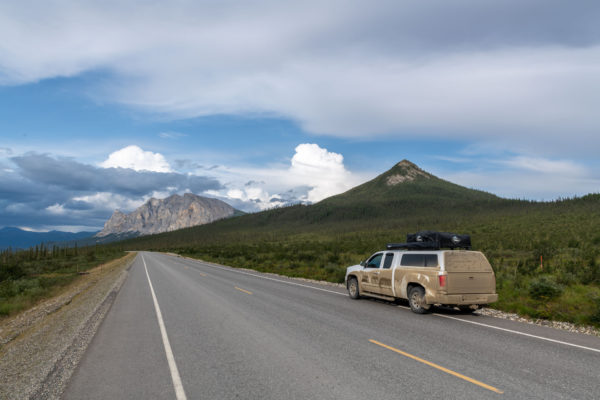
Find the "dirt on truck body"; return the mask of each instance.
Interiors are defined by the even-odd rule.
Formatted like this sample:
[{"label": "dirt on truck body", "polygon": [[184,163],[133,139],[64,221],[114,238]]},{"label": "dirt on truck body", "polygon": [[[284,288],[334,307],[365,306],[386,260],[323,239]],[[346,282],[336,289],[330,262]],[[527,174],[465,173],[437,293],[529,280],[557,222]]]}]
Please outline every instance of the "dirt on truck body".
[{"label": "dirt on truck body", "polygon": [[346,284],[350,297],[356,299],[362,296],[367,296],[388,300],[407,299],[412,310],[417,313],[425,313],[434,305],[456,306],[464,310],[475,309],[480,306],[497,301],[495,276],[492,267],[483,253],[469,250],[394,250],[378,251],[359,265],[348,267],[346,275]]}]

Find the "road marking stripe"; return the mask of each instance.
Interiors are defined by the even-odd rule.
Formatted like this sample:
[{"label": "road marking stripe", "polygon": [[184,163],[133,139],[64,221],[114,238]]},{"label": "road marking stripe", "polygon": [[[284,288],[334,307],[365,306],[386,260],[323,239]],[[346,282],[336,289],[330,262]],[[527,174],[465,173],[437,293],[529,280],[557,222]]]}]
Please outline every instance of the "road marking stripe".
[{"label": "road marking stripe", "polygon": [[167,358],[176,395],[177,400],[185,400],[187,399],[178,370],[170,344],[167,334],[165,326],[159,306],[148,271],[143,254],[142,258],[145,270],[151,291],[156,313]]},{"label": "road marking stripe", "polygon": [[405,352],[372,339],[368,340],[374,344],[378,345],[392,351],[432,367],[469,382],[479,386],[496,393],[503,394],[504,392],[494,387],[479,381],[443,367],[436,364],[420,358],[411,354]]},{"label": "road marking stripe", "polygon": [[238,287],[235,287],[235,289],[236,289],[247,294],[252,295],[253,293],[249,291],[242,289]]},{"label": "road marking stripe", "polygon": [[269,280],[291,285],[299,286],[321,291],[323,291],[340,295],[347,296],[347,294],[334,291],[330,290],[292,282],[282,280],[264,276],[254,274],[243,271],[236,270],[232,268],[227,268],[195,260],[188,260],[197,263],[214,268],[220,269],[236,273],[252,276],[257,278]]},{"label": "road marking stripe", "polygon": [[466,320],[450,316],[438,314],[434,314],[435,316],[456,320],[462,322],[486,327],[503,331],[525,336],[547,341],[561,344],[600,353],[600,349],[592,348],[584,346],[562,341],[526,333],[510,329],[504,328],[499,327],[478,322]]}]

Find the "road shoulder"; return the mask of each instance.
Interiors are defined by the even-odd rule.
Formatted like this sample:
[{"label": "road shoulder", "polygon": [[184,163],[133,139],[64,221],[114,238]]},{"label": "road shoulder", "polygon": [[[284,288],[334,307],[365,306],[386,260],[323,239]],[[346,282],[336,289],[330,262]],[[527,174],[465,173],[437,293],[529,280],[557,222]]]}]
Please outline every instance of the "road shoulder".
[{"label": "road shoulder", "polygon": [[6,399],[37,398],[59,398],[65,385],[113,301],[127,275],[127,270],[136,257],[135,253],[131,253],[126,256],[90,270],[90,274],[85,276],[61,295],[45,301],[33,308],[3,323],[0,332],[0,374],[3,378],[3,382],[0,386],[0,398]]}]

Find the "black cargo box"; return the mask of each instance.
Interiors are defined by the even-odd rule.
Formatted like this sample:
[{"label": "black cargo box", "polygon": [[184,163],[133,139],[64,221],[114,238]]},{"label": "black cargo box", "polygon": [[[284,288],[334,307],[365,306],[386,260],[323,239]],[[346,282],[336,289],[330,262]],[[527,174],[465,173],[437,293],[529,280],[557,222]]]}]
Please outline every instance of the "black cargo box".
[{"label": "black cargo box", "polygon": [[415,250],[423,250],[447,248],[450,249],[471,249],[471,240],[470,235],[457,234],[453,233],[432,231],[422,231],[412,234],[407,234],[407,243],[391,243],[386,246],[388,250],[398,249]]}]

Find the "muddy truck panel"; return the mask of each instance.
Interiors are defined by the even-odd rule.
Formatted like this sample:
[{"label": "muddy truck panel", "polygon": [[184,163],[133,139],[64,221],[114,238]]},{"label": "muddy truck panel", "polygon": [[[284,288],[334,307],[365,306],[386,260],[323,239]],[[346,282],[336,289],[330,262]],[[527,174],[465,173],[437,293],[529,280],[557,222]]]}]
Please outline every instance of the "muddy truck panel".
[{"label": "muddy truck panel", "polygon": [[354,298],[365,296],[390,300],[401,299],[408,299],[413,311],[421,313],[428,310],[433,305],[443,305],[475,308],[479,306],[497,301],[494,272],[486,257],[481,252],[465,250],[445,250],[417,251],[389,250],[376,253],[363,263],[347,268],[346,283],[350,296]]}]

